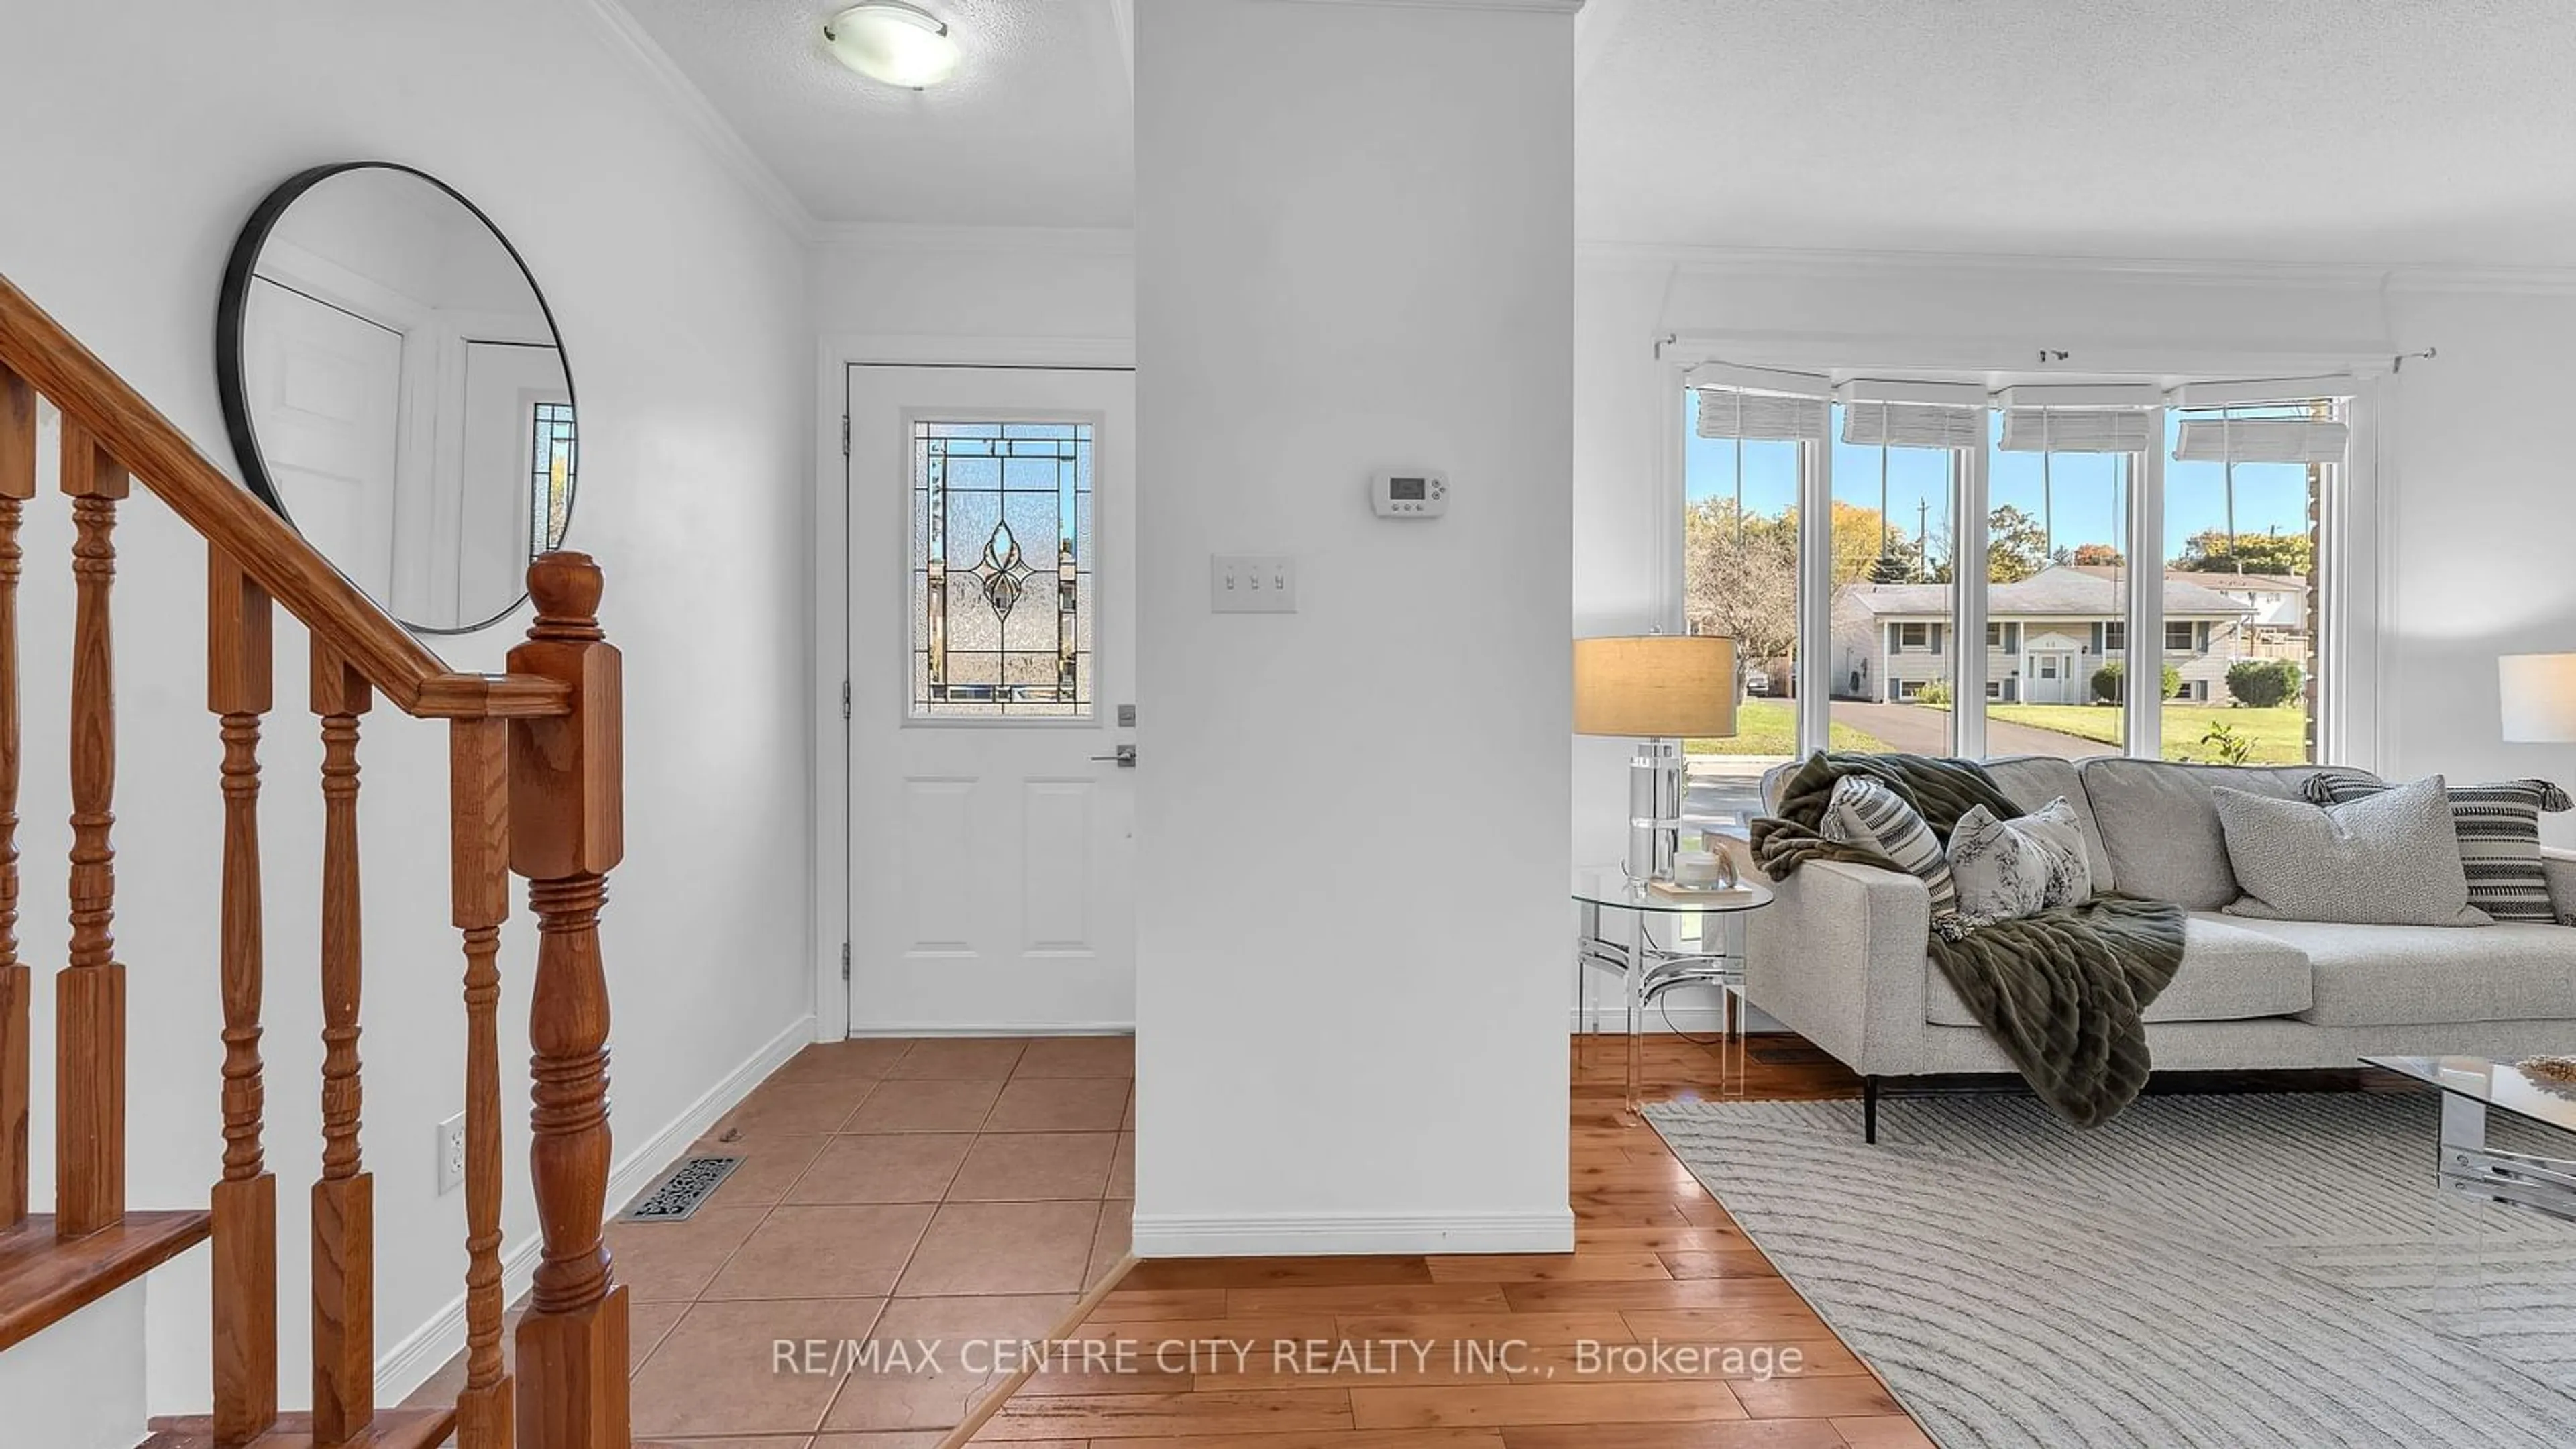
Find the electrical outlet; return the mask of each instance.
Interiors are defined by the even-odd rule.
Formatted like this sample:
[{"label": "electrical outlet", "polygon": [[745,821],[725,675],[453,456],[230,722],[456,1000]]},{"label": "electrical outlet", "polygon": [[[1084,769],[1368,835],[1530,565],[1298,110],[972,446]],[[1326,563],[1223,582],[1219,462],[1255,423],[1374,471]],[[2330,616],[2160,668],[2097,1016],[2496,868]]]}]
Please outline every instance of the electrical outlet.
[{"label": "electrical outlet", "polygon": [[1286,556],[1218,555],[1212,557],[1212,612],[1273,612],[1292,613],[1297,610],[1295,559]]},{"label": "electrical outlet", "polygon": [[462,1186],[465,1169],[465,1118],[460,1113],[439,1124],[437,1142],[437,1191],[441,1196]]}]

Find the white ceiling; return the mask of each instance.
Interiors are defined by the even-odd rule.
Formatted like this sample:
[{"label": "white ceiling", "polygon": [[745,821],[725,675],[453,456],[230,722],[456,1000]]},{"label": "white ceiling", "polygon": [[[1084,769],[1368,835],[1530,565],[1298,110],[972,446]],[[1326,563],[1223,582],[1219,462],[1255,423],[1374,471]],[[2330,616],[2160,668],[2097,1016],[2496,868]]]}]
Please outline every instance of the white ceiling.
[{"label": "white ceiling", "polygon": [[2576,0],[1591,0],[1578,128],[1578,214],[1585,239],[1736,246],[2315,261],[2576,264]]},{"label": "white ceiling", "polygon": [[1133,210],[1133,104],[1116,0],[923,0],[922,6],[947,23],[961,46],[961,66],[949,81],[919,93],[869,81],[833,60],[821,39],[821,24],[851,0],[616,0],[815,220],[825,224],[875,222],[1082,227],[1129,225]]},{"label": "white ceiling", "polygon": [[[1735,247],[2465,265],[2576,265],[2576,0],[1590,0],[1578,18],[1578,231],[1588,241]],[[1133,223],[1132,0],[921,0],[957,34],[965,58],[954,80],[921,94],[870,83],[829,59],[818,32],[836,0],[593,0],[626,11],[815,222],[1121,228]]]}]

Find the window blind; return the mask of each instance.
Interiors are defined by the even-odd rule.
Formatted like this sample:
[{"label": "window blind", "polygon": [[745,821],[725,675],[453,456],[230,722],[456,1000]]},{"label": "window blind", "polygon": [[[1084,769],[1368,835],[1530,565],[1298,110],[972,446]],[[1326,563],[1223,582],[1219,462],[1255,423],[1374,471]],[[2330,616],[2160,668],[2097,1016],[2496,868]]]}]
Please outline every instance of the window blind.
[{"label": "window blind", "polygon": [[2235,463],[2343,463],[2350,429],[2341,421],[2292,418],[2222,419],[2184,419],[2174,456],[2177,461]]},{"label": "window blind", "polygon": [[1845,403],[1842,441],[1852,445],[1954,449],[1983,447],[1985,409],[1922,403],[1874,401]]},{"label": "window blind", "polygon": [[2000,449],[2009,452],[2134,453],[2152,447],[2151,413],[2142,409],[2078,407],[2009,407],[2004,410],[2004,425]]},{"label": "window blind", "polygon": [[1719,387],[1702,387],[1698,391],[1700,405],[1697,432],[1701,438],[1815,442],[1823,442],[1827,435],[1828,402],[1822,398],[1805,398]]}]

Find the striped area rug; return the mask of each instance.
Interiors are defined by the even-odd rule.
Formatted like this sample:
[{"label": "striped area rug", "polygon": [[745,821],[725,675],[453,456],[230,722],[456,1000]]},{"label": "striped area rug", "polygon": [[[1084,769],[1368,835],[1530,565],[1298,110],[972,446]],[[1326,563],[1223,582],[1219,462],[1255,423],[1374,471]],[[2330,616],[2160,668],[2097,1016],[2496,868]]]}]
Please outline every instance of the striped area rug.
[{"label": "striped area rug", "polygon": [[[1861,1143],[1858,1103],[1688,1102],[1650,1105],[1646,1115],[1671,1148],[1945,1449],[2425,1445],[2564,1446],[2576,1432],[2576,1224],[2434,1192],[2436,1109],[2429,1095],[2321,1093],[2147,1098],[2091,1133],[2066,1129],[2030,1098],[2004,1095],[1926,1097],[1882,1103],[1880,1146]],[[2569,1156],[2576,1144],[2497,1128],[2492,1145]]]}]

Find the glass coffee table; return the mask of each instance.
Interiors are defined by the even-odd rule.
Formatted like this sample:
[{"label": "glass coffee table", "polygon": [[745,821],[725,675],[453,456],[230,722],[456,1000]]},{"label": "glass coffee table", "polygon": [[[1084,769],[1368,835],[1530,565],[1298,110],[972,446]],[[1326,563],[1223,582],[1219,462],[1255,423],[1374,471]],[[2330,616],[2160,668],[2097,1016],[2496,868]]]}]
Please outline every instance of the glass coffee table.
[{"label": "glass coffee table", "polygon": [[[1627,1018],[1626,1107],[1633,1117],[1641,1108],[1641,1063],[1645,1010],[1668,991],[1686,985],[1713,986],[1721,992],[1720,1087],[1742,1084],[1746,1010],[1742,956],[1709,934],[1720,916],[1759,908],[1774,899],[1769,885],[1751,881],[1725,892],[1676,897],[1628,880],[1622,867],[1580,867],[1574,872],[1571,893],[1580,915],[1577,958],[1581,1021],[1587,1044],[1594,1028],[1590,980],[1596,971],[1618,975],[1626,986]],[[1603,912],[1623,913],[1633,921],[1633,938],[1625,940],[1604,933]],[[1692,926],[1699,928],[1696,947],[1684,940]]]},{"label": "glass coffee table", "polygon": [[2367,1066],[2402,1076],[2441,1091],[2438,1167],[2440,1189],[2478,1199],[2513,1204],[2576,1221],[2576,1161],[2488,1148],[2487,1132],[2491,1115],[2497,1113],[2576,1135],[2576,1084],[2557,1083],[2524,1071],[2516,1065],[2474,1057],[2371,1056],[2360,1059]]}]

